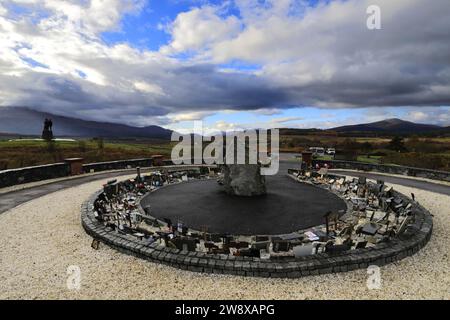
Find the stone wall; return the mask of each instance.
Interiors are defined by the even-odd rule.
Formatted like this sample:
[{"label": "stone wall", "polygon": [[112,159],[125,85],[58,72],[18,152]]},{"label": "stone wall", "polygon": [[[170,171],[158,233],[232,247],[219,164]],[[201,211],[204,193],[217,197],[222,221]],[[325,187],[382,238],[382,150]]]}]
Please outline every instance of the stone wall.
[{"label": "stone wall", "polygon": [[[39,166],[20,168],[0,171],[0,188],[8,187],[27,183],[70,176],[71,171],[69,163],[58,163]],[[83,165],[83,169],[84,173],[108,171],[111,170],[121,170],[139,167],[151,167],[153,162],[149,157],[148,159],[136,159],[115,161],[98,163],[87,164]]]},{"label": "stone wall", "polygon": [[30,167],[0,171],[0,188],[8,187],[16,185],[44,180],[57,178],[69,176],[70,172],[70,165],[65,163],[58,163],[54,164],[40,166]]},{"label": "stone wall", "polygon": [[114,170],[118,170],[129,169],[139,167],[151,167],[154,161],[150,158],[145,158],[143,159],[122,160],[116,161],[106,162],[87,164],[83,165],[83,169],[85,173],[105,171]]},{"label": "stone wall", "polygon": [[340,169],[357,170],[371,172],[369,171],[376,172],[385,173],[409,176],[414,177],[419,177],[431,179],[433,180],[448,181],[450,182],[450,172],[440,171],[410,167],[390,165],[373,164],[357,162],[348,161],[330,160],[313,160],[313,167],[317,164],[322,165],[326,164],[330,164],[334,169]]}]

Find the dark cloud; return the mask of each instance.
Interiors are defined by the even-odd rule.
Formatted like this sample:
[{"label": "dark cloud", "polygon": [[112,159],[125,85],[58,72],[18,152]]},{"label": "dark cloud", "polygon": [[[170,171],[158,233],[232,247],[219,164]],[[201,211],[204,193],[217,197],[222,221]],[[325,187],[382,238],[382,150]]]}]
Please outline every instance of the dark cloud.
[{"label": "dark cloud", "polygon": [[[172,58],[159,52],[138,51],[128,44],[109,46],[99,40],[90,28],[88,35],[76,30],[65,16],[58,13],[49,18],[54,24],[49,27],[44,24],[36,25],[26,19],[19,21],[0,16],[0,83],[0,105],[25,105],[44,111],[98,120],[127,122],[132,124],[150,122],[169,123],[168,114],[198,111],[278,109],[302,106],[314,106],[326,108],[352,107],[423,106],[450,106],[450,0],[375,1],[382,8],[382,30],[370,31],[365,27],[365,7],[373,1],[348,0],[317,7],[296,16],[284,14],[283,7],[275,2],[272,7],[260,8],[257,15],[248,14],[241,32],[234,37],[215,37],[204,50],[198,50],[192,59],[186,60]],[[238,70],[221,70],[222,66],[234,61],[262,66],[253,74]],[[48,66],[48,70],[23,64],[23,58],[28,58]],[[117,20],[117,9],[110,20],[111,27]],[[114,1],[115,5],[120,9],[120,2]],[[201,38],[192,43],[203,43]],[[183,30],[178,30],[179,36],[183,36]],[[209,9],[209,18],[213,12]]]}]

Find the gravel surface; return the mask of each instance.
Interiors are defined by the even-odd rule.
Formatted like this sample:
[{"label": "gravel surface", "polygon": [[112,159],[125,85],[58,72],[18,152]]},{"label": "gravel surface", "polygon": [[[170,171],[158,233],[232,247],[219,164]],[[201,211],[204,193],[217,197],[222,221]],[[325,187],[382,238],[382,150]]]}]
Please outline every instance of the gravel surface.
[{"label": "gravel surface", "polygon": [[[275,235],[288,233],[319,225],[324,223],[323,212],[332,211],[347,210],[347,204],[338,196],[326,190],[316,186],[304,183],[298,183],[286,175],[266,176],[267,194],[263,196],[251,197],[230,196],[223,191],[224,187],[219,185],[215,179],[192,181],[188,183],[175,184],[149,194],[142,199],[141,203],[144,208],[150,205],[153,217],[161,219],[168,218],[174,221],[182,220],[184,224],[196,230],[202,230],[202,226],[208,226],[208,231],[212,233],[244,235],[260,234],[265,235]],[[254,219],[257,213],[258,219]]]},{"label": "gravel surface", "polygon": [[[119,253],[102,244],[98,251],[91,248],[91,238],[86,235],[80,224],[80,206],[92,193],[101,188],[103,181],[96,181],[45,196],[24,204],[0,215],[0,299],[417,299],[450,299],[450,270],[449,247],[450,213],[448,208],[450,197],[394,185],[397,190],[406,194],[414,192],[419,200],[434,216],[435,229],[432,238],[427,247],[414,256],[381,268],[382,288],[378,290],[368,290],[366,284],[368,275],[365,270],[296,279],[266,279],[208,275],[193,273],[155,264]],[[67,290],[67,268],[72,265],[81,267],[81,290]]]}]

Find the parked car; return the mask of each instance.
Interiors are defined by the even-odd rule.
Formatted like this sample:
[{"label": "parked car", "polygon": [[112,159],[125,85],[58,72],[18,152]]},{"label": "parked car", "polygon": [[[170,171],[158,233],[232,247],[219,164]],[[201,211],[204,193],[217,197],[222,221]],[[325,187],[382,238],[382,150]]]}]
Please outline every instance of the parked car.
[{"label": "parked car", "polygon": [[334,155],[336,154],[336,150],[333,148],[328,148],[326,152],[328,155]]},{"label": "parked car", "polygon": [[325,148],[319,147],[311,147],[310,146],[309,151],[313,152],[314,157],[315,156],[319,156],[320,157],[325,155]]}]

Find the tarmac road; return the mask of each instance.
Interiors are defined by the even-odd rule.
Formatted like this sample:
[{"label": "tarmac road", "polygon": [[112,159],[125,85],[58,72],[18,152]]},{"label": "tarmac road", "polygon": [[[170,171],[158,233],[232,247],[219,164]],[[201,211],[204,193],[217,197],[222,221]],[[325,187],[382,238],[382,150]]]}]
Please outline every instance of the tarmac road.
[{"label": "tarmac road", "polygon": [[[54,192],[84,184],[93,181],[114,178],[128,173],[132,174],[133,171],[119,171],[117,172],[110,172],[102,174],[86,176],[81,176],[78,178],[54,182],[49,184],[38,186],[27,189],[14,191],[0,195],[0,214],[5,212],[17,206],[29,201]],[[450,186],[424,181],[373,173],[368,173],[348,171],[336,171],[337,174],[343,174],[353,176],[365,176],[370,179],[382,179],[386,182],[424,190],[446,195],[450,195]],[[286,174],[288,168],[296,168],[296,162],[288,161],[282,158],[280,165],[280,175]]]}]

